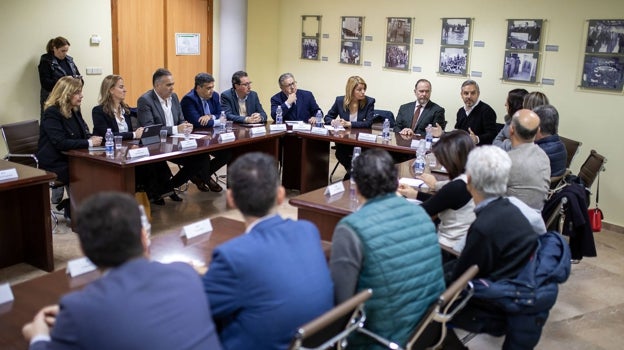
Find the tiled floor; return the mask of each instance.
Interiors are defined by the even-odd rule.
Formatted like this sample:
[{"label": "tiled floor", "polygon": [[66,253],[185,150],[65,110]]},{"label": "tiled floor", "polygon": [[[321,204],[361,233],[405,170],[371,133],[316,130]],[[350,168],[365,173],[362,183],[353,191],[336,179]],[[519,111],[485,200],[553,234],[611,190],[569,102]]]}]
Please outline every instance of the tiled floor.
[{"label": "tiled floor", "polygon": [[[558,301],[552,310],[537,349],[620,349],[624,347],[620,342],[620,337],[624,332],[624,235],[606,230],[595,235],[598,252],[598,258],[585,258],[580,264],[572,266],[572,273],[569,280],[561,286]],[[154,235],[178,229],[185,224],[207,217],[224,216],[240,220],[241,216],[237,212],[226,207],[224,192],[218,193],[200,193],[192,184],[189,190],[181,195],[185,201],[178,203],[167,200],[165,207],[153,206],[152,211],[153,216],[152,231]],[[68,229],[62,221],[54,237],[55,263],[58,270],[65,267],[66,261],[81,255],[75,234]],[[25,264],[21,264],[0,270],[0,283],[6,282],[15,283],[35,277],[45,273]],[[472,349],[499,349],[503,339],[480,335],[466,344]],[[296,218],[296,209],[285,203],[278,208],[279,213],[286,217]],[[340,166],[334,178],[342,177],[343,172]],[[291,197],[299,193],[289,192]]]}]

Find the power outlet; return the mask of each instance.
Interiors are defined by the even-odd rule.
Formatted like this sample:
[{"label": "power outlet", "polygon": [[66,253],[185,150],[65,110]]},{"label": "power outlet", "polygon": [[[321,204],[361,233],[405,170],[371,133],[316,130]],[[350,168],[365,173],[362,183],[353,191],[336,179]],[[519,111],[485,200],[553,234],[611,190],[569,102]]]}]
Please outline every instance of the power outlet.
[{"label": "power outlet", "polygon": [[89,75],[100,75],[104,72],[103,71],[102,67],[87,67],[86,70],[86,74]]}]

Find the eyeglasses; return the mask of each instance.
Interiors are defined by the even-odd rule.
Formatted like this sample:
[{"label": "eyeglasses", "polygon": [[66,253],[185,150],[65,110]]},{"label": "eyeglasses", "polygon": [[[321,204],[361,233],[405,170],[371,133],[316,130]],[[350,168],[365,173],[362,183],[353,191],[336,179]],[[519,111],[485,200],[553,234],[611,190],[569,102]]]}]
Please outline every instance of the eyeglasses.
[{"label": "eyeglasses", "polygon": [[294,80],[292,83],[284,85],[281,85],[285,88],[291,88],[296,86],[297,84],[296,80],[295,82]]},{"label": "eyeglasses", "polygon": [[240,83],[236,85],[239,85],[247,87],[251,85],[252,83],[251,81],[246,83]]}]

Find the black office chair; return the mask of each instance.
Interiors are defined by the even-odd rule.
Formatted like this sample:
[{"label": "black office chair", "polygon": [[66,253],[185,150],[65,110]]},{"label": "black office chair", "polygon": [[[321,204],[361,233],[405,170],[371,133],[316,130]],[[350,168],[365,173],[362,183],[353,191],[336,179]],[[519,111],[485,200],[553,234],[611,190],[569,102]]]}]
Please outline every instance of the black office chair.
[{"label": "black office chair", "polygon": [[374,110],[373,113],[373,120],[371,126],[372,130],[382,130],[384,119],[388,119],[390,123],[390,127],[393,128],[395,124],[395,118],[394,113],[388,110]]},{"label": "black office chair", "polygon": [[589,190],[595,180],[598,176],[600,172],[605,170],[604,165],[608,159],[598,153],[594,150],[590,150],[590,154],[581,167],[578,175],[583,181],[585,185]]},{"label": "black office chair", "polygon": [[567,155],[566,168],[569,168],[574,158],[579,152],[581,145],[582,147],[582,142],[574,140],[562,136],[558,136],[564,145],[566,149]]}]

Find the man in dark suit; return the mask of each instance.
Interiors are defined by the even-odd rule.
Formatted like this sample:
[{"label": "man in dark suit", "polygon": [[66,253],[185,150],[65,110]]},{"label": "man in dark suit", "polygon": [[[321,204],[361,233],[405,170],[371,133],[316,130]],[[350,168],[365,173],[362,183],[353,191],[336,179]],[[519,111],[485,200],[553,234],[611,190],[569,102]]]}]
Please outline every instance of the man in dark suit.
[{"label": "man in dark suit", "polygon": [[492,143],[498,132],[496,125],[496,113],[489,105],[484,102],[479,100],[480,92],[477,82],[473,80],[466,80],[461,87],[461,97],[465,105],[459,109],[457,113],[457,120],[455,125],[455,129],[460,129],[468,131],[475,144],[481,145],[486,144],[492,144]]},{"label": "man in dark suit", "polygon": [[[139,122],[141,126],[148,126],[156,124],[163,124],[163,129],[167,129],[169,135],[183,133],[186,128],[192,129],[193,125],[187,122],[184,118],[178,97],[173,91],[175,82],[172,74],[168,69],[160,68],[153,74],[153,89],[146,92],[138,99],[137,105]],[[207,153],[191,156],[171,159],[170,161],[183,166],[170,180],[170,185],[174,188],[179,187],[191,180],[201,192],[207,192],[214,188],[217,193],[223,189],[211,178],[210,157]],[[175,193],[170,196],[172,200],[177,201],[183,200]],[[212,180],[216,186],[211,187],[208,185]]]},{"label": "man in dark suit", "polygon": [[399,132],[403,135],[410,136],[414,134],[419,134],[423,136],[426,134],[426,128],[428,125],[439,126],[443,131],[446,125],[445,116],[445,109],[430,100],[431,92],[431,83],[425,79],[421,79],[416,82],[414,92],[416,96],[416,101],[404,104],[399,108],[394,129],[395,132]]},{"label": "man in dark suit", "polygon": [[315,115],[320,109],[313,95],[310,91],[298,89],[294,76],[290,73],[284,73],[279,77],[278,81],[281,91],[274,95],[271,99],[271,116],[276,120],[276,110],[279,105],[281,108],[284,121],[301,121],[313,124],[316,122]]},{"label": "man in dark suit", "polygon": [[[195,87],[183,97],[181,101],[181,108],[186,119],[196,127],[221,127],[221,122],[219,118],[222,111],[218,92],[214,92],[215,80],[209,73],[200,73],[195,76]],[[231,160],[231,151],[227,150],[210,152],[214,158],[210,161],[210,170],[212,175]],[[212,191],[219,192],[223,188],[211,177],[207,184]]]},{"label": "man in dark suit", "polygon": [[228,180],[227,201],[230,206],[238,208],[244,217],[247,228],[246,233],[219,246],[214,251],[210,266],[203,278],[204,286],[215,321],[218,325],[220,339],[225,349],[286,349],[297,328],[333,307],[333,286],[317,228],[309,221],[284,219],[276,213],[276,207],[285,201],[285,190],[281,184],[276,160],[264,153],[246,153],[231,164],[228,170]]},{"label": "man in dark suit", "polygon": [[232,77],[232,88],[221,93],[221,104],[226,113],[227,120],[231,120],[238,123],[263,123],[267,121],[267,116],[259,100],[257,93],[251,90],[251,82],[246,72],[242,71],[236,71]]},{"label": "man in dark suit", "polygon": [[85,201],[79,211],[77,229],[82,249],[87,257],[101,269],[109,269],[104,275],[81,290],[64,296],[58,305],[47,306],[38,313],[32,322],[25,325],[22,331],[32,350],[59,348],[88,349],[221,349],[207,300],[202,291],[201,281],[192,267],[184,263],[163,264],[147,259],[149,238],[141,222],[141,215],[136,201],[130,195],[118,193],[99,193]]}]

